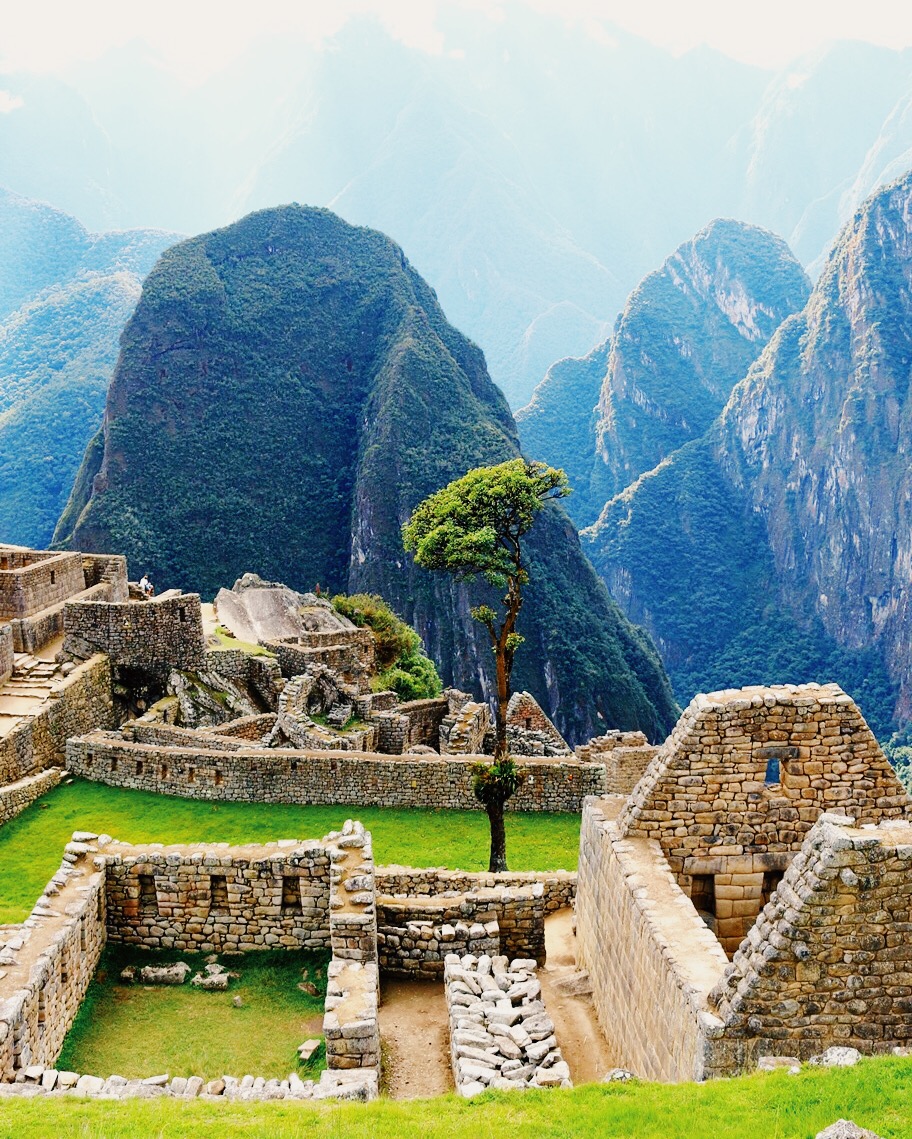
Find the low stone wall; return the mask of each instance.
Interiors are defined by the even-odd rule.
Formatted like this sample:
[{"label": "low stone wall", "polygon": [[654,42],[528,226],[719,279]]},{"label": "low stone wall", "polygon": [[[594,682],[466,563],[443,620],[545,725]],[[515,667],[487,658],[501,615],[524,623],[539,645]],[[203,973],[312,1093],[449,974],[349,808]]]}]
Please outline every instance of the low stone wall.
[{"label": "low stone wall", "polygon": [[622,1066],[643,1078],[668,1081],[699,1080],[715,1071],[707,1070],[706,1041],[708,1033],[722,1029],[722,1021],[708,1010],[707,996],[722,976],[728,963],[723,950],[674,879],[658,843],[645,838],[622,838],[611,815],[620,811],[623,799],[586,803],[582,818],[579,876],[576,906],[578,967],[589,972],[598,1019]]},{"label": "low stone wall", "polygon": [[140,847],[111,843],[102,847],[107,870],[107,919],[109,940],[180,952],[246,952],[261,949],[330,949],[330,848],[322,843],[278,844],[247,848],[212,845],[204,847]]},{"label": "low stone wall", "polygon": [[[109,733],[93,732],[67,744],[67,767],[81,777],[109,784],[205,800],[316,804],[351,804],[438,809],[483,809],[472,792],[472,764],[489,761],[490,757],[421,755],[394,757],[356,752],[245,749],[230,753],[206,748],[170,748],[129,742]],[[603,792],[604,766],[549,760],[527,760],[523,765],[528,777],[506,808],[515,811],[580,811],[585,796]]]},{"label": "low stone wall", "polygon": [[378,899],[378,961],[383,974],[418,979],[439,980],[443,978],[445,957],[449,954],[466,955],[496,954],[500,952],[500,931],[496,920],[466,922],[461,918],[438,912],[431,906],[421,906],[418,900],[412,905],[409,900]]},{"label": "low stone wall", "polygon": [[272,656],[233,649],[206,649],[203,670],[215,673],[246,687],[262,700],[266,707],[274,711],[284,684],[278,661]]},{"label": "low stone wall", "polygon": [[[200,742],[200,732],[195,729],[183,728],[155,719],[139,719],[122,724],[120,732],[123,739],[127,741],[164,747],[193,747]],[[207,751],[232,752],[242,749],[247,741],[228,735],[217,735],[214,731],[205,733]],[[270,719],[274,721],[275,717],[270,714]]]},{"label": "low stone wall", "polygon": [[4,684],[12,676],[14,665],[14,646],[12,625],[6,624],[0,624],[0,685]]},{"label": "low stone wall", "polygon": [[0,788],[0,825],[16,817],[42,795],[60,783],[64,772],[59,768],[51,768]]},{"label": "low stone wall", "polygon": [[105,912],[104,871],[94,867],[84,844],[72,843],[66,847],[63,863],[25,924],[0,930],[0,1081],[10,1082],[32,1065],[51,1066],[56,1059],[94,973],[105,942]]},{"label": "low stone wall", "polygon": [[515,1090],[556,1086],[571,1087],[569,1067],[562,1057],[554,1032],[554,1026],[540,998],[541,986],[535,975],[535,962],[521,959],[509,962],[507,956],[467,955],[447,954],[445,973],[445,990],[450,1029],[451,1061],[457,1092],[467,1098],[488,1090]]},{"label": "low stone wall", "polygon": [[259,742],[270,733],[276,722],[276,714],[272,712],[242,717],[206,730],[206,734],[221,738],[252,742]]},{"label": "low stone wall", "polygon": [[[545,957],[543,886],[538,883],[530,886],[482,888],[455,895],[380,895],[377,900],[378,935],[381,957],[390,969],[397,969],[397,956],[402,958],[402,969],[407,972],[419,971],[428,975],[442,974],[445,954],[459,951],[455,946],[444,944],[455,940],[452,931],[458,925],[469,926],[473,938],[493,937],[492,929],[496,926],[496,943],[483,949],[467,949],[466,952],[496,952],[512,957],[532,958],[543,965]],[[440,936],[416,936],[409,932],[409,926],[419,926],[448,931]],[[408,953],[400,952],[407,941]]]},{"label": "low stone wall", "polygon": [[449,702],[445,697],[406,702],[398,705],[390,711],[375,713],[371,718],[379,727],[378,751],[388,754],[400,754],[417,745],[428,746],[438,750],[440,742],[440,724],[448,714]]},{"label": "low stone wall", "polygon": [[83,663],[57,684],[57,695],[41,705],[31,718],[24,719],[6,736],[0,739],[0,784],[12,783],[52,766],[64,766],[67,740],[99,726],[112,726],[114,718],[110,665],[107,657],[99,655]]},{"label": "low stone wall", "polygon": [[324,665],[342,677],[345,682],[356,686],[363,692],[369,691],[369,677],[373,674],[375,653],[373,633],[365,629],[352,629],[335,632],[303,634],[300,641],[279,641],[265,640],[260,643],[277,658],[283,676],[290,677],[306,672],[308,667],[315,664]]},{"label": "low stone wall", "polygon": [[542,904],[545,915],[573,906],[577,887],[577,872],[563,870],[542,872],[469,872],[439,868],[416,868],[391,865],[376,867],[375,878],[378,894],[386,896],[443,896],[454,897],[475,891],[507,888],[511,889],[540,885],[542,889]]},{"label": "low stone wall", "polygon": [[373,1069],[379,1074],[380,1067],[379,996],[379,977],[376,963],[334,959],[330,963],[327,973],[328,980],[323,1025],[327,1063],[329,1069]]},{"label": "low stone wall", "polygon": [[114,665],[127,668],[201,670],[205,662],[205,651],[199,595],[166,593],[147,601],[105,604],[81,601],[68,601],[64,608],[64,650],[79,659],[98,652],[107,653]]}]

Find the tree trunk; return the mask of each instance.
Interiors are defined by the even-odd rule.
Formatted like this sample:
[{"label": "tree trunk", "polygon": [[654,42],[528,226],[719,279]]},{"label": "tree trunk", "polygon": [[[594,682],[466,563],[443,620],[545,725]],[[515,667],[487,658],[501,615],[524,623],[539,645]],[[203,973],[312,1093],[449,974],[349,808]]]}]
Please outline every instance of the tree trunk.
[{"label": "tree trunk", "polygon": [[504,805],[502,801],[488,803],[485,808],[489,819],[491,840],[490,849],[489,872],[502,872],[508,869],[506,857],[506,838],[504,820]]},{"label": "tree trunk", "polygon": [[509,701],[509,678],[503,651],[496,651],[497,700],[495,718],[495,750],[494,755],[495,763],[505,758],[508,754],[507,735],[507,708]]}]

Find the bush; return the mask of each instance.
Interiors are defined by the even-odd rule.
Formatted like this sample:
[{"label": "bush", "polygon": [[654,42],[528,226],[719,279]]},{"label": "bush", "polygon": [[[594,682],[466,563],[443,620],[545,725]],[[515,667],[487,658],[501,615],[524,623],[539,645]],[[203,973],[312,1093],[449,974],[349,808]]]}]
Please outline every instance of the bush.
[{"label": "bush", "polygon": [[434,664],[426,654],[420,637],[416,631],[398,617],[380,596],[373,594],[356,594],[351,596],[341,595],[333,596],[332,603],[337,612],[351,620],[357,626],[370,628],[374,635],[379,674],[374,681],[375,690],[393,689],[404,701],[437,697],[442,690],[442,683]]}]

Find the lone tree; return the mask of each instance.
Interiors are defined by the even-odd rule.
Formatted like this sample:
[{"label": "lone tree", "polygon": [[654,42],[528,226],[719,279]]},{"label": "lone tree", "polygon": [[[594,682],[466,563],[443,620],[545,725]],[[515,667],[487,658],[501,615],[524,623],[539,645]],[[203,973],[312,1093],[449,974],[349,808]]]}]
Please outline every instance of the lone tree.
[{"label": "lone tree", "polygon": [[496,665],[496,745],[492,764],[478,764],[473,768],[474,792],[488,814],[491,829],[490,872],[507,870],[504,806],[522,782],[522,775],[508,751],[506,718],[515,652],[524,640],[515,630],[523,599],[522,592],[530,577],[523,560],[521,540],[546,502],[569,494],[569,485],[564,471],[519,458],[498,465],[474,469],[421,502],[403,528],[404,549],[414,552],[416,563],[427,569],[445,571],[464,581],[481,575],[493,586],[505,589],[501,615],[488,605],[473,607],[472,614],[488,631]]}]

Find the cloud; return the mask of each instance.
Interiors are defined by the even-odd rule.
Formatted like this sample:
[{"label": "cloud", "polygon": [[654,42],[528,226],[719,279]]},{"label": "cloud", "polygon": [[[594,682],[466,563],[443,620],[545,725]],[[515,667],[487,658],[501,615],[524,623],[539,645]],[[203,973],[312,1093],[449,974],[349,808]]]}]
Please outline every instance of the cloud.
[{"label": "cloud", "polygon": [[24,101],[21,97],[14,95],[10,92],[5,90],[0,90],[0,114],[8,114],[15,110],[25,106]]}]

